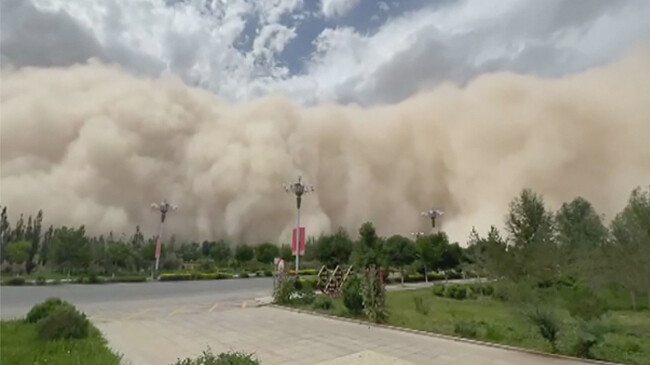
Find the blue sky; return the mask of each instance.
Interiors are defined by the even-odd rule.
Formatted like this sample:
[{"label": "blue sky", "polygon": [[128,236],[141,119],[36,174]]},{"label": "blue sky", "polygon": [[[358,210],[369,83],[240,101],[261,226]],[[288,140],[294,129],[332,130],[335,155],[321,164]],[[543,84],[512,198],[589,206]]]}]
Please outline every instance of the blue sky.
[{"label": "blue sky", "polygon": [[558,77],[612,61],[625,52],[648,43],[650,39],[650,2],[634,0],[492,0],[384,0],[103,0],[89,1],[49,0],[7,0],[2,2],[0,55],[3,67],[39,66],[44,67],[67,66],[94,58],[117,65],[139,76],[157,77],[164,73],[173,73],[189,85],[205,88],[231,101],[244,101],[272,93],[280,93],[303,105],[324,102],[370,104],[393,103],[446,81],[462,84],[484,73],[506,71],[549,77]]}]

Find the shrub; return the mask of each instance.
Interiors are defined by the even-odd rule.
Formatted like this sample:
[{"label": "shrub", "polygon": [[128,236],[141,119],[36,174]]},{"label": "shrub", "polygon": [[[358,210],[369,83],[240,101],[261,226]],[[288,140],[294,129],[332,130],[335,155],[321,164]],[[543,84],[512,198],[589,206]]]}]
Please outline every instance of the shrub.
[{"label": "shrub", "polygon": [[35,323],[44,318],[50,315],[53,310],[60,306],[70,306],[72,305],[58,298],[50,298],[45,301],[32,307],[28,313],[26,317],[26,322],[31,323]]},{"label": "shrub", "polygon": [[163,274],[159,274],[159,280],[162,281],[174,281],[191,280],[192,278],[192,274],[188,273],[167,273]]},{"label": "shrub", "polygon": [[38,276],[35,281],[36,285],[46,285],[46,278],[43,276]]},{"label": "shrub", "polygon": [[354,315],[360,315],[363,311],[363,306],[362,285],[361,280],[357,277],[349,277],[344,284],[342,293],[343,297],[343,301],[344,305],[350,313]]},{"label": "shrub", "polygon": [[588,322],[582,320],[579,325],[578,334],[578,338],[574,348],[574,354],[579,357],[590,358],[594,358],[590,350],[597,344],[603,340],[605,334],[610,330],[606,324],[599,320],[593,320]]},{"label": "shrub", "polygon": [[187,358],[183,360],[179,359],[171,365],[261,365],[261,363],[251,355],[237,352],[221,353],[219,355],[215,355],[208,349],[202,353],[199,357],[193,359]]},{"label": "shrub", "polygon": [[463,286],[457,286],[455,291],[454,294],[453,298],[458,300],[462,300],[466,299],[468,295],[468,291],[467,287]]},{"label": "shrub", "polygon": [[422,297],[418,296],[417,296],[413,298],[416,312],[417,312],[424,315],[428,315],[429,313],[429,308],[428,304],[425,303]]},{"label": "shrub", "polygon": [[272,277],[273,276],[273,272],[269,270],[265,270],[264,272],[264,276],[268,277]]},{"label": "shrub", "polygon": [[311,286],[312,288],[316,288],[318,284],[318,279],[316,278],[310,278],[308,279],[304,278],[300,278],[299,281],[302,286],[307,285]]},{"label": "shrub", "polygon": [[454,333],[462,337],[467,338],[476,338],[478,334],[478,325],[473,321],[458,321],[454,323]]},{"label": "shrub", "polygon": [[364,281],[362,287],[362,292],[364,313],[369,320],[378,323],[382,323],[386,321],[388,314],[385,303],[386,299],[385,284],[382,279],[381,271],[374,267],[366,268],[364,275]]},{"label": "shrub", "polygon": [[97,274],[93,273],[92,273],[85,278],[83,280],[84,283],[93,284],[97,284],[102,283],[105,281],[100,278],[99,278]]},{"label": "shrub", "polygon": [[443,278],[445,278],[443,274],[434,272],[430,272],[427,276],[430,281],[440,281],[445,279]]},{"label": "shrub", "polygon": [[569,296],[567,303],[567,308],[573,317],[581,319],[585,321],[589,321],[593,319],[599,319],[605,314],[607,310],[605,302],[591,290],[585,287],[575,287]]},{"label": "shrub", "polygon": [[79,312],[72,305],[59,305],[47,316],[38,321],[37,325],[38,329],[39,337],[44,340],[68,339],[73,338],[84,338],[88,336],[89,326],[89,322],[84,314]]},{"label": "shrub", "polygon": [[212,272],[216,270],[216,265],[214,260],[207,258],[203,258],[198,261],[200,270],[203,272]]},{"label": "shrub", "polygon": [[305,282],[302,286],[300,290],[298,290],[297,297],[297,303],[304,304],[312,304],[315,300],[315,290],[313,286],[309,282]]},{"label": "shrub", "polygon": [[457,287],[454,285],[450,286],[447,286],[445,287],[444,296],[448,298],[455,298]]},{"label": "shrub", "polygon": [[481,294],[484,296],[491,296],[494,292],[494,287],[490,285],[483,285],[479,288],[481,288]]},{"label": "shrub", "polygon": [[418,273],[414,273],[416,274],[407,275],[404,280],[404,282],[410,283],[417,282],[423,282],[424,280],[424,276]]},{"label": "shrub", "polygon": [[325,295],[320,295],[315,298],[315,300],[313,306],[316,309],[329,310],[333,308],[333,302],[331,298],[329,296]]},{"label": "shrub", "polygon": [[256,271],[255,273],[255,277],[263,277],[263,275],[264,275],[262,271]]},{"label": "shrub", "polygon": [[296,291],[295,277],[285,276],[279,277],[273,293],[273,302],[277,304],[290,304],[291,300],[291,297]]},{"label": "shrub", "polygon": [[124,276],[122,277],[115,277],[106,279],[106,281],[114,283],[127,283],[142,282],[146,282],[148,277],[144,276]]},{"label": "shrub", "polygon": [[445,286],[443,285],[434,285],[433,288],[433,294],[437,296],[442,297],[445,295]]},{"label": "shrub", "polygon": [[551,310],[541,308],[537,307],[524,313],[527,319],[536,326],[543,338],[551,344],[553,352],[557,352],[557,338],[560,328],[560,321]]},{"label": "shrub", "polygon": [[243,272],[239,274],[238,277],[239,278],[248,278],[250,277],[248,273],[244,272]]},{"label": "shrub", "polygon": [[26,282],[24,278],[22,277],[13,277],[9,279],[8,279],[3,282],[4,285],[8,285],[17,286],[25,285]]}]

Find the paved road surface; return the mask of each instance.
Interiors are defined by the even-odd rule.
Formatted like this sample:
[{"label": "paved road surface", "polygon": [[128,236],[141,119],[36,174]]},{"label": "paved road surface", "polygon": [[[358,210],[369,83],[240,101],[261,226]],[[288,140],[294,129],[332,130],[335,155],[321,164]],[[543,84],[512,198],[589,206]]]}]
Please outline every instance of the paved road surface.
[{"label": "paved road surface", "polygon": [[157,306],[170,307],[201,303],[208,303],[212,305],[217,302],[250,299],[257,297],[270,295],[272,286],[272,278],[252,278],[248,279],[172,282],[124,283],[93,285],[80,285],[70,284],[54,286],[24,286],[20,287],[4,286],[0,287],[0,316],[4,319],[24,316],[33,305],[41,302],[50,297],[58,297],[71,302],[90,315],[96,312],[108,310],[127,311]]},{"label": "paved road surface", "polygon": [[133,365],[157,365],[174,363],[175,359],[198,355],[209,347],[215,353],[226,351],[240,351],[252,353],[265,365],[353,365],[365,364],[380,365],[388,364],[399,365],[434,365],[438,364],[471,365],[483,364],[490,365],[574,365],[585,364],[579,361],[566,360],[422,335],[293,312],[271,307],[245,307],[238,306],[224,307],[204,308],[200,311],[157,314],[153,317],[145,309],[127,318],[97,320],[96,324],[105,335],[113,349],[122,354],[127,362]]}]

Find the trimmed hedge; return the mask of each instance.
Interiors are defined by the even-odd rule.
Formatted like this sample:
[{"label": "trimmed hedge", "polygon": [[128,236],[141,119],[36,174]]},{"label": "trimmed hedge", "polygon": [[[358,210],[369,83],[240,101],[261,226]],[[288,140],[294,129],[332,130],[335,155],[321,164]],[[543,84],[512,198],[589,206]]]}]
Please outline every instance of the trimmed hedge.
[{"label": "trimmed hedge", "polygon": [[[318,270],[314,269],[300,269],[299,271],[299,275],[316,275],[318,274]],[[289,271],[289,275],[295,275],[295,269],[290,269]]]},{"label": "trimmed hedge", "polygon": [[21,277],[12,277],[12,278],[5,280],[2,283],[3,285],[20,286],[27,284],[25,278]]},{"label": "trimmed hedge", "polygon": [[166,273],[160,274],[159,279],[161,281],[175,281],[198,280],[212,280],[229,279],[234,277],[234,275],[229,273],[218,272],[216,273]]}]

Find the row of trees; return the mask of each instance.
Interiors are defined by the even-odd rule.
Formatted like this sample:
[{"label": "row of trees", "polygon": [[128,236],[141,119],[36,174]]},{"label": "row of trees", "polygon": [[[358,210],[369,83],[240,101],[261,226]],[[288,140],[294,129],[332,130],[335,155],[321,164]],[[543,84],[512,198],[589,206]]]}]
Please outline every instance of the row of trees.
[{"label": "row of trees", "polygon": [[465,254],[465,265],[480,276],[496,279],[506,279],[515,283],[533,283],[540,287],[549,287],[562,280],[579,281],[594,288],[614,285],[621,286],[630,292],[633,308],[637,305],[636,298],[639,293],[648,293],[650,307],[650,191],[637,188],[631,194],[626,206],[607,226],[602,216],[597,213],[591,203],[580,197],[562,205],[555,214],[546,208],[542,196],[526,189],[511,202],[505,225],[507,234],[504,238],[494,226],[485,237],[481,237],[473,229]]}]

